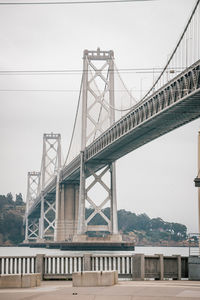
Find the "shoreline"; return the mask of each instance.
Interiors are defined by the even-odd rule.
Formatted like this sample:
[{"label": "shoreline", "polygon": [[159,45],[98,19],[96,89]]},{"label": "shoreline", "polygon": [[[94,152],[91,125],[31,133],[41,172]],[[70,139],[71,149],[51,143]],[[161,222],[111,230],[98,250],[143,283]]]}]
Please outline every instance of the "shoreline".
[{"label": "shoreline", "polygon": [[[180,248],[178,247],[183,248],[187,248],[190,246],[181,245],[171,245],[173,246],[169,245],[168,246],[162,245],[141,245],[137,244],[139,245],[135,245],[135,247],[142,247],[146,248],[151,247],[156,248],[160,247],[161,248]],[[15,244],[13,245],[0,245],[0,247],[4,248],[9,247],[9,248],[14,247],[20,247],[18,248],[23,247],[19,244],[15,245]],[[191,246],[193,248],[198,248],[198,246]],[[38,245],[39,246],[34,248],[43,248]],[[28,245],[25,246],[29,247]]]}]

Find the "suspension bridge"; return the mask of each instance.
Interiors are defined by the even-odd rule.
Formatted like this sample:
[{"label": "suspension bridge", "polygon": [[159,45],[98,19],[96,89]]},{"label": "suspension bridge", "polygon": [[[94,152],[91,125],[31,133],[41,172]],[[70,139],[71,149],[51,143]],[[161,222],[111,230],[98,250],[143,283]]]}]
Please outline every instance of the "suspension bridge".
[{"label": "suspension bridge", "polygon": [[[43,136],[43,150],[41,168],[39,172],[28,172],[25,224],[25,239],[24,244],[31,243],[44,243],[49,241],[53,244],[62,242],[69,243],[94,243],[94,238],[88,237],[87,233],[96,232],[102,233],[101,242],[122,243],[122,238],[118,231],[116,189],[116,172],[115,161],[128,153],[157,138],[200,117],[200,1],[198,0],[174,50],[168,60],[164,68],[146,95],[137,102],[130,93],[123,82],[115,64],[113,51],[102,51],[99,47],[96,51],[84,50],[83,57],[83,70],[78,103],[71,141],[67,155],[64,162],[61,153],[61,134],[50,133]],[[92,221],[98,214],[102,223],[96,226]],[[85,213],[86,207],[90,208],[89,215]],[[104,207],[109,207],[109,214],[105,212]],[[123,101],[123,108],[118,104]],[[106,232],[106,237],[102,237]]]}]

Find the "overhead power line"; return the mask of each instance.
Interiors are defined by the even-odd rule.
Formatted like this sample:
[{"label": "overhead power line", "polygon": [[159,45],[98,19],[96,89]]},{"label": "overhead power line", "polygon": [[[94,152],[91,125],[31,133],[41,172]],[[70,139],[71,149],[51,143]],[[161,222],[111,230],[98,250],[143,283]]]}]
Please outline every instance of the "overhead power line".
[{"label": "overhead power line", "polygon": [[[76,93],[81,91],[77,89],[0,89],[0,92],[58,92],[63,93]],[[127,90],[132,93],[136,92],[140,92],[142,90],[140,89],[129,89],[131,90]],[[117,92],[124,92],[124,90],[114,90],[115,94]],[[148,91],[148,89],[142,89],[143,92]],[[173,91],[176,92],[181,90],[174,89]],[[187,91],[191,91],[191,89],[187,89]],[[182,91],[185,91],[185,89],[182,89]]]},{"label": "overhead power line", "polygon": [[[85,72],[89,72],[88,70],[70,69],[66,69],[62,70],[0,70],[0,75],[53,75],[77,74],[81,74]],[[162,68],[120,68],[122,69],[112,70],[108,70],[112,72],[131,73],[158,73],[164,69]],[[183,68],[178,67],[171,70],[172,69],[167,70],[170,72],[174,71],[174,72],[183,70],[181,69]],[[106,72],[108,72],[103,70],[102,73]]]},{"label": "overhead power line", "polygon": [[152,1],[156,1],[154,0],[106,0],[99,0],[101,1],[96,0],[92,0],[90,1],[50,1],[32,2],[0,2],[0,5],[7,5],[5,6],[12,5],[66,5],[83,4],[98,4],[115,3],[128,3],[135,2]]}]

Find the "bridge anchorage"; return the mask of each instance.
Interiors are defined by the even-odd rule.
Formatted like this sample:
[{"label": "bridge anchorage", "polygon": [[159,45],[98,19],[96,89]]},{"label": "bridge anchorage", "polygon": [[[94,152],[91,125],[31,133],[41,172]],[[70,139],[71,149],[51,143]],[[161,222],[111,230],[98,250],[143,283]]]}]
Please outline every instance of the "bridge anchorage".
[{"label": "bridge anchorage", "polygon": [[[122,242],[122,238],[118,231],[117,211],[116,188],[116,171],[115,162],[111,160],[99,160],[97,169],[94,161],[88,161],[86,155],[86,150],[89,145],[109,127],[115,122],[114,67],[114,51],[101,51],[98,47],[97,51],[91,51],[85,50],[83,57],[83,72],[80,96],[81,127],[80,146],[78,157],[78,162],[79,174],[76,176],[66,176],[66,169],[73,164],[76,158],[70,160],[68,154],[65,164],[62,166],[61,157],[61,138],[59,134],[44,134],[43,143],[43,152],[41,168],[41,172],[32,172],[28,173],[28,182],[27,203],[25,219],[26,229],[25,244],[34,241],[37,245],[48,243],[48,247],[62,244],[63,249],[68,244],[73,244],[73,249],[80,249],[82,244],[85,250],[90,244],[93,249],[96,249],[96,243],[104,249],[126,248],[126,246],[134,248],[133,244]],[[92,221],[97,215],[100,221],[99,225],[92,224]],[[85,211],[89,204],[89,216]],[[109,208],[106,215],[104,209],[105,207]],[[94,231],[98,236],[95,237]]]}]

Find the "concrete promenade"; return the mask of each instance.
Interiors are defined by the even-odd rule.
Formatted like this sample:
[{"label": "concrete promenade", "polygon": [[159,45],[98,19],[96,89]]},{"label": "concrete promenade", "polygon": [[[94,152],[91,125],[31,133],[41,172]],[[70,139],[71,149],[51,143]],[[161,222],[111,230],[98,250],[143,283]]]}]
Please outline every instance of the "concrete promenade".
[{"label": "concrete promenade", "polygon": [[3,300],[75,300],[139,300],[167,300],[167,299],[171,300],[175,299],[179,300],[200,299],[200,282],[194,281],[120,281],[117,285],[109,287],[84,287],[80,288],[76,287],[72,287],[72,281],[43,281],[40,287],[31,288],[31,289],[26,288],[20,289],[4,289],[0,290],[0,299]]}]

